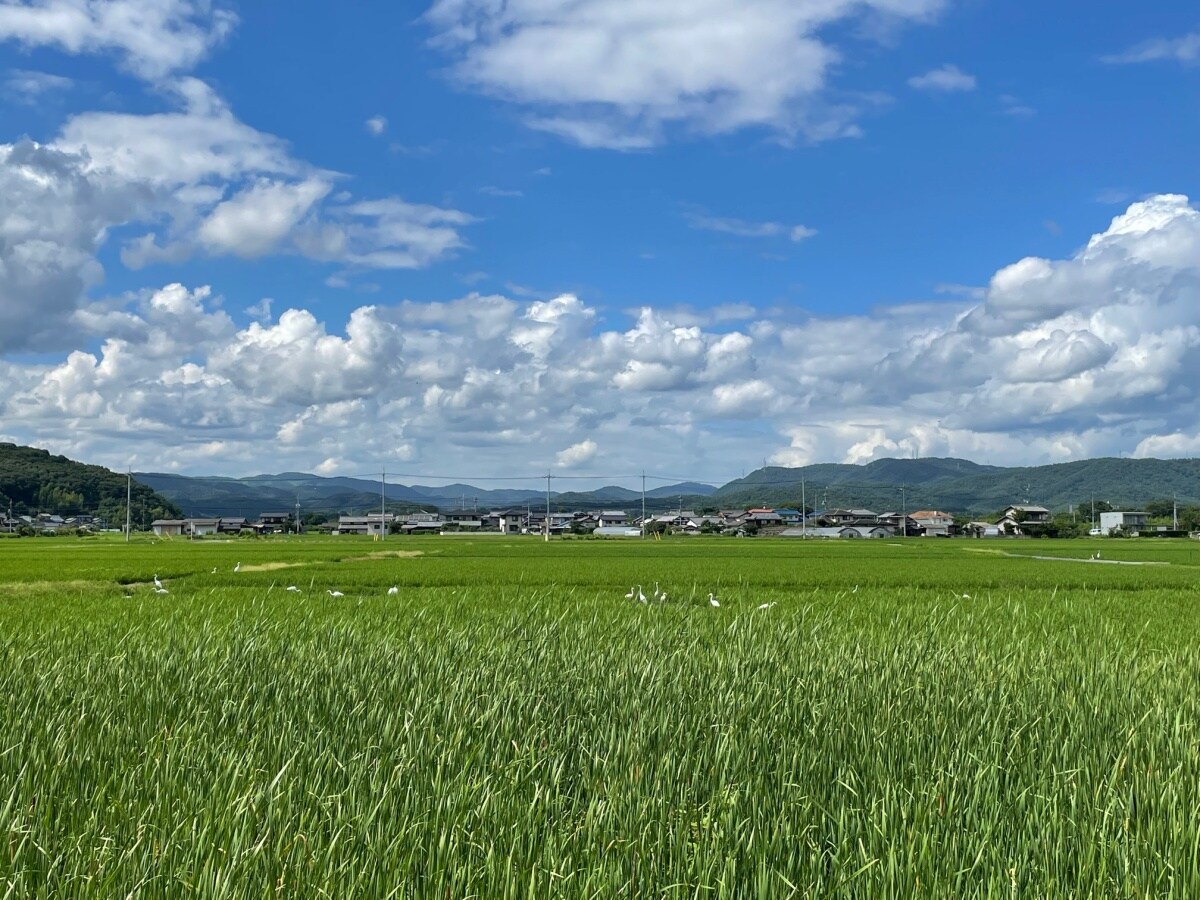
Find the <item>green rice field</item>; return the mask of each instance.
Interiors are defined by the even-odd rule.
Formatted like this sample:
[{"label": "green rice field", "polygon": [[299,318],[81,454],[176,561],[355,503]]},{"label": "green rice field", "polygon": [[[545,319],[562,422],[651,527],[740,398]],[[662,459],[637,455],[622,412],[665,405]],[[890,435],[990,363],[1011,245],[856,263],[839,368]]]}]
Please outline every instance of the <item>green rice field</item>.
[{"label": "green rice field", "polygon": [[[444,536],[373,541],[348,537],[214,541],[78,539],[0,540],[0,863],[0,898],[367,898],[1200,897],[1200,543],[1192,541],[801,541],[721,538],[615,541]],[[668,601],[640,604],[625,595],[657,586]]]}]

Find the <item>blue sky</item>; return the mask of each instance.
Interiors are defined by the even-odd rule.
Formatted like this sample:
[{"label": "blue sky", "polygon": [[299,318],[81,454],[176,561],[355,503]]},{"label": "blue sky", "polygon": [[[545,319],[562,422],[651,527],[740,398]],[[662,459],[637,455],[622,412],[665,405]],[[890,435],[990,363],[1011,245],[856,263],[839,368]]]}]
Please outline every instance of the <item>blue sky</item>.
[{"label": "blue sky", "polygon": [[998,464],[1042,463],[1099,455],[1194,456],[1200,449],[1194,384],[1200,343],[1200,222],[1195,148],[1200,142],[1200,16],[1182,1],[1113,6],[965,0],[661,0],[441,0],[414,5],[150,0],[0,0],[0,398],[0,436],[118,467],[240,474],[293,468],[351,475],[381,468],[485,477],[553,470],[561,476],[661,471],[717,482],[759,465],[955,454]]}]

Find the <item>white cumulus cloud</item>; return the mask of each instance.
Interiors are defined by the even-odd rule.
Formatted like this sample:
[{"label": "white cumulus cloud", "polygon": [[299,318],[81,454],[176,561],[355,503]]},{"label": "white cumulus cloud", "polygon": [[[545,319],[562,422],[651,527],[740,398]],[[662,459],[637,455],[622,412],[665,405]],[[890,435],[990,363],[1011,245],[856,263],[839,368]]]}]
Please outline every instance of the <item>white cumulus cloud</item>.
[{"label": "white cumulus cloud", "polygon": [[592,460],[598,452],[599,447],[596,442],[590,439],[586,439],[559,452],[555,459],[555,466],[562,468],[570,468],[577,467]]},{"label": "white cumulus cloud", "polygon": [[867,15],[898,21],[929,21],[944,5],[943,0],[662,0],[650,3],[631,0],[436,0],[424,18],[435,31],[434,43],[454,58],[453,74],[463,84],[512,101],[528,110],[527,124],[588,147],[635,150],[661,143],[672,129],[714,135],[757,126],[785,136],[821,140],[856,134],[857,102],[829,96],[829,75],[843,53],[824,35],[829,26]]},{"label": "white cumulus cloud", "polygon": [[71,54],[101,52],[115,54],[126,69],[146,79],[159,79],[172,73],[191,69],[231,32],[238,20],[234,12],[205,0],[5,0],[0,5],[0,40],[12,40],[29,47],[52,46]]},{"label": "white cumulus cloud", "polygon": [[[646,306],[624,323],[575,294],[534,301],[471,294],[449,302],[383,301],[328,320],[277,296],[279,314],[239,327],[227,316],[215,291],[176,284],[103,303],[79,304],[75,288],[44,295],[75,344],[38,362],[10,362],[0,349],[0,419],[8,436],[110,464],[233,472],[259,471],[265,455],[279,468],[358,472],[383,460],[483,476],[572,469],[600,459],[611,472],[665,471],[709,481],[730,477],[747,462],[867,461],[882,456],[959,455],[999,464],[1035,463],[1101,455],[1194,453],[1200,435],[1200,212],[1182,195],[1159,195],[1133,204],[1068,258],[1019,260],[997,272],[983,293],[963,292],[953,300],[875,309],[870,315],[812,317],[786,321],[741,305],[728,316]],[[12,149],[26,170],[0,165],[9,197],[67,197],[57,179],[78,177],[78,157],[31,146]],[[57,258],[66,282],[85,277],[96,239],[85,220]],[[0,215],[2,261],[10,274],[38,224]],[[32,335],[24,294],[0,277],[0,318]],[[65,241],[61,226],[51,220],[39,226]],[[138,201],[116,192],[116,212]]]},{"label": "white cumulus cloud", "polygon": [[361,198],[331,190],[343,175],[322,170],[294,157],[284,141],[241,122],[208,84],[185,76],[163,84],[170,109],[148,114],[89,112],[70,117],[53,144],[0,143],[0,350],[37,349],[74,340],[72,315],[86,309],[105,274],[97,258],[115,229],[123,228],[122,262],[130,268],[184,261],[195,255],[257,257],[271,253],[298,254],[355,269],[418,268],[430,265],[467,246],[461,230],[476,220],[468,213],[395,197]]}]

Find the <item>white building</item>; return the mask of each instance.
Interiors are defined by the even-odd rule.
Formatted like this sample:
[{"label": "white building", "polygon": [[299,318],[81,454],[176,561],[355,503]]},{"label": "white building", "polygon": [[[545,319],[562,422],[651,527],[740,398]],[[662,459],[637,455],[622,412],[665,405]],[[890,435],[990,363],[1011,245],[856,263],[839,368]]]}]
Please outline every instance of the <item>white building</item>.
[{"label": "white building", "polygon": [[1148,519],[1148,513],[1141,512],[1115,511],[1113,512],[1101,512],[1100,517],[1100,526],[1102,533],[1107,535],[1115,532],[1130,533],[1136,533],[1146,528]]},{"label": "white building", "polygon": [[340,516],[337,529],[333,533],[342,535],[349,534],[364,534],[378,537],[383,535],[394,519],[393,514],[371,514],[366,516]]}]

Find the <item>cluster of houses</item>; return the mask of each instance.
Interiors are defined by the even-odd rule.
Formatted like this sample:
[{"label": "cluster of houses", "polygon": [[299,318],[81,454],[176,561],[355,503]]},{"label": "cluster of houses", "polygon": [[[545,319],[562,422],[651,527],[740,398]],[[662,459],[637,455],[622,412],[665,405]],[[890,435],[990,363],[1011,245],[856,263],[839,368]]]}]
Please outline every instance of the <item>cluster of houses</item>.
[{"label": "cluster of houses", "polygon": [[[527,507],[483,512],[478,510],[344,515],[315,529],[338,535],[435,534],[449,531],[512,534],[591,534],[616,537],[637,537],[647,533],[666,532],[680,534],[718,533],[739,535],[768,534],[789,537],[854,539],[897,537],[984,537],[1021,536],[1032,526],[1049,524],[1051,511],[1041,506],[1016,505],[1008,507],[997,522],[980,521],[959,525],[952,514],[938,510],[878,513],[868,509],[828,509],[805,513],[793,508],[730,509],[704,513],[682,510],[647,515],[644,519],[622,510],[548,512]],[[237,534],[248,531],[264,534],[287,532],[294,527],[290,513],[263,513],[255,522],[240,517],[157,520],[151,525],[157,535],[190,537],[219,534]],[[1112,528],[1128,530],[1145,525],[1146,513],[1105,513],[1105,534]]]},{"label": "cluster of houses", "polygon": [[[633,537],[660,532],[683,534],[719,533],[741,535],[766,534],[790,537],[851,539],[896,537],[986,537],[1020,536],[1051,522],[1052,514],[1045,506],[1012,505],[995,522],[977,521],[958,525],[951,514],[937,510],[877,513],[867,509],[828,509],[805,513],[793,508],[730,509],[703,513],[681,510],[636,517],[623,510],[552,512],[528,508],[485,511],[455,511],[344,515],[315,529],[326,533],[380,536],[389,533],[497,532],[503,534],[590,534],[615,537]],[[285,533],[296,528],[290,512],[266,512],[253,521],[245,517],[216,517],[155,520],[151,525],[154,534],[165,537]],[[43,514],[35,516],[0,516],[0,531],[104,530],[108,523],[91,516],[63,517]],[[1146,512],[1104,512],[1093,534],[1138,533],[1148,528]]]},{"label": "cluster of houses", "polygon": [[152,522],[151,527],[155,535],[169,537],[197,537],[223,534],[228,535],[238,535],[244,532],[253,532],[261,534],[285,533],[292,530],[292,517],[290,513],[263,513],[254,522],[244,517],[216,517],[173,519],[160,519]]},{"label": "cluster of houses", "polygon": [[42,513],[35,515],[0,515],[0,532],[14,533],[28,529],[44,533],[55,533],[61,531],[102,531],[108,528],[107,520],[89,515],[81,515],[65,517],[51,514]]}]

